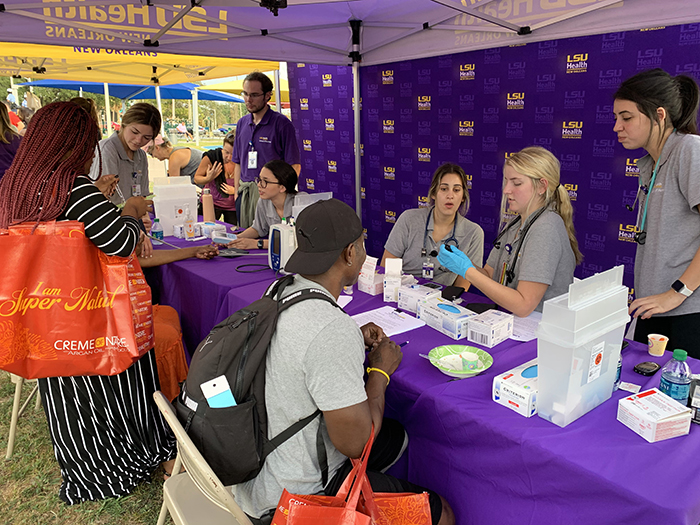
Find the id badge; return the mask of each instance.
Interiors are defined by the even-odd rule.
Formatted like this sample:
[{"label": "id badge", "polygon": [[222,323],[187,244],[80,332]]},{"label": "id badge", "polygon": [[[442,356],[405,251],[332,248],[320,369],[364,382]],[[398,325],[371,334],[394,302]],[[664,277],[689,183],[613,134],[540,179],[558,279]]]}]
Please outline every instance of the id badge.
[{"label": "id badge", "polygon": [[132,181],[131,192],[132,196],[141,196],[141,176],[140,172],[133,172],[132,175]]},{"label": "id badge", "polygon": [[210,408],[226,408],[234,406],[237,404],[232,393],[228,382],[226,376],[222,375],[209,381],[205,382],[200,385],[201,390]]},{"label": "id badge", "polygon": [[434,264],[427,261],[423,263],[422,268],[422,277],[425,279],[433,279],[434,275]]},{"label": "id badge", "polygon": [[254,150],[248,152],[248,169],[257,169],[257,164],[258,152]]}]

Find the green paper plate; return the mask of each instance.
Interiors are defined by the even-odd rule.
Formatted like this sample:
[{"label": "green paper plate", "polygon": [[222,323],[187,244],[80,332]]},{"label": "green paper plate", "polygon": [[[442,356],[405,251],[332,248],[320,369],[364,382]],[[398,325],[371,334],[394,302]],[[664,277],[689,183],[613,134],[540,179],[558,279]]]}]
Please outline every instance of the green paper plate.
[{"label": "green paper plate", "polygon": [[[481,373],[490,368],[493,363],[493,358],[488,352],[472,346],[458,345],[445,345],[436,347],[430,350],[429,355],[431,364],[447,376],[458,378],[463,378],[472,377]],[[458,354],[463,352],[471,352],[479,355],[479,368],[474,370],[458,371],[441,365],[437,360],[449,355]]]}]

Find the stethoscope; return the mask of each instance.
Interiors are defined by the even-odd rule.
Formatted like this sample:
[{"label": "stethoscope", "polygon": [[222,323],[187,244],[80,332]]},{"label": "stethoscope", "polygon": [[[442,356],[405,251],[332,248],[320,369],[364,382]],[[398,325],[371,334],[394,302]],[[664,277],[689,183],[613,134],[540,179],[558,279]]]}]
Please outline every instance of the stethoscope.
[{"label": "stethoscope", "polygon": [[[421,251],[421,258],[426,258],[428,255],[431,257],[436,257],[439,253],[435,250],[433,250],[428,254],[426,247],[426,243],[427,241],[429,224],[434,208],[435,207],[431,207],[428,214],[425,227],[424,234],[423,245]],[[451,242],[453,242],[455,247],[459,249],[459,245],[458,241],[455,236],[455,234],[457,219],[456,214],[455,216],[451,235],[443,244],[447,245]]]},{"label": "stethoscope", "polygon": [[633,211],[639,199],[641,192],[646,196],[643,209],[640,227],[640,231],[635,233],[634,237],[634,241],[640,245],[644,245],[646,241],[647,233],[645,230],[645,226],[647,214],[647,210],[649,199],[649,193],[651,189],[653,189],[658,171],[660,161],[663,154],[663,147],[655,164],[650,182],[648,186],[643,184],[640,175],[639,180],[639,186],[635,200],[632,206],[626,205],[626,207],[629,211]]},{"label": "stethoscope", "polygon": [[[509,257],[508,263],[504,265],[504,270],[502,275],[503,285],[508,286],[515,278],[515,267],[519,257],[519,253],[524,242],[526,236],[534,222],[545,212],[548,206],[543,206],[533,214],[531,219],[522,227],[519,237],[519,241],[516,246],[514,256],[511,257],[513,250],[513,245],[510,243],[505,244],[504,249],[508,253]],[[499,233],[493,244],[495,249],[500,250],[501,246],[500,240],[510,229],[521,221],[521,217],[517,216]]]}]

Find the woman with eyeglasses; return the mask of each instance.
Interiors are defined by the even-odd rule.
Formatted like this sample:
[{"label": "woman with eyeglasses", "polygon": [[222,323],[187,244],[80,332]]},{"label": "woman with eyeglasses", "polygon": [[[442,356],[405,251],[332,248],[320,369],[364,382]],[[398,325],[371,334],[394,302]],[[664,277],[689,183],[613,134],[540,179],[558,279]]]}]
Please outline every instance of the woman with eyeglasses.
[{"label": "woman with eyeglasses", "polygon": [[223,147],[204,152],[194,177],[194,182],[204,188],[208,188],[213,198],[215,217],[218,221],[223,216],[223,221],[233,225],[237,225],[235,202],[236,198],[234,186],[234,167],[231,161],[235,136],[235,131],[231,131],[223,138]]},{"label": "woman with eyeglasses", "polygon": [[450,244],[466,252],[478,264],[482,264],[484,233],[481,227],[465,217],[469,207],[468,179],[464,171],[458,164],[447,163],[437,168],[433,176],[428,195],[431,207],[406,210],[400,215],[387,240],[381,264],[383,267],[387,258],[402,258],[404,272],[443,284],[460,286],[468,289],[469,283],[462,277],[435,263],[440,244]]},{"label": "woman with eyeglasses", "polygon": [[700,146],[697,124],[700,91],[694,79],[683,75],[672,77],[660,68],[641,72],[623,82],[614,96],[615,133],[625,149],[634,150],[642,147],[648,154],[636,162],[639,169],[637,244],[635,264],[635,299],[628,310],[637,319],[634,340],[646,343],[648,333],[658,333],[669,337],[670,348],[683,348],[693,357],[700,358],[700,294],[693,293],[700,283]]},{"label": "woman with eyeglasses", "polygon": [[166,139],[159,134],[148,148],[148,154],[160,161],[168,160],[168,177],[188,176],[193,182],[194,176],[198,169],[203,155],[202,151],[195,148],[183,147],[175,147]]},{"label": "woman with eyeglasses", "polygon": [[238,235],[237,239],[228,244],[229,247],[244,249],[267,249],[269,232],[272,225],[281,223],[283,218],[291,217],[295,197],[298,193],[296,188],[298,177],[294,167],[282,160],[273,160],[264,165],[255,181],[261,198],[257,203],[254,222],[251,226]]},{"label": "woman with eyeglasses", "polygon": [[573,225],[573,211],[567,191],[560,183],[560,164],[551,152],[541,147],[528,147],[506,158],[504,166],[503,194],[500,217],[510,219],[501,230],[483,268],[476,267],[467,255],[452,246],[450,251],[441,246],[437,261],[453,272],[464,277],[495,303],[519,317],[526,317],[534,311],[542,312],[544,301],[568,292],[568,286],[572,283],[575,266],[582,260]]}]

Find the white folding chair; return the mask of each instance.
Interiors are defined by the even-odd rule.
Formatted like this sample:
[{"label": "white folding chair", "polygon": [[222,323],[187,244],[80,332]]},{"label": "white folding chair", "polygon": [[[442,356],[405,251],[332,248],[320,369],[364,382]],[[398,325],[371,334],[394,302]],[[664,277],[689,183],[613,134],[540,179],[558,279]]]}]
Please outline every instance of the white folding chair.
[{"label": "white folding chair", "polygon": [[10,428],[8,439],[8,444],[6,454],[6,459],[10,459],[13,454],[18,422],[19,418],[27,407],[33,397],[36,395],[35,411],[40,407],[40,396],[37,395],[38,388],[38,382],[34,387],[29,396],[20,408],[21,395],[25,379],[10,372],[10,379],[15,385],[15,392],[12,411],[11,415]]},{"label": "white folding chair", "polygon": [[[158,525],[163,525],[169,512],[176,525],[202,524],[213,525],[223,524],[232,525],[254,525],[238,505],[229,489],[224,486],[195,446],[177,418],[174,408],[161,391],[155,391],[154,400],[177,439],[178,453],[172,475],[163,485],[163,504],[158,521]],[[180,474],[181,466],[185,467],[186,471]]]}]

